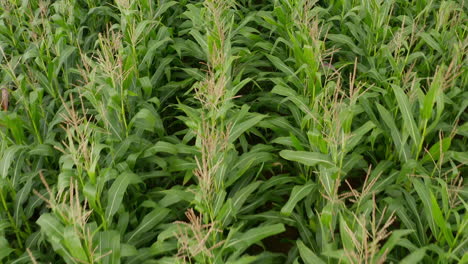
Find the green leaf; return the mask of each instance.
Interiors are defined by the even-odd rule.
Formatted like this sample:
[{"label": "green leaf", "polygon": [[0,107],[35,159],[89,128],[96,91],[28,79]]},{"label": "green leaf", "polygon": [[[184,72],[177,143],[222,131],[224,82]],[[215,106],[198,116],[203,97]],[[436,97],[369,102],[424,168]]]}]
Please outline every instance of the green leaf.
[{"label": "green leaf", "polygon": [[423,33],[420,33],[420,37],[432,48],[438,52],[439,54],[443,54],[443,52],[439,44],[435,41],[431,35],[425,32],[421,32]]},{"label": "green leaf", "polygon": [[5,237],[1,236],[0,237],[0,261],[4,259],[9,256],[13,251],[14,253],[14,249],[11,248],[8,244],[8,242]]},{"label": "green leaf", "polygon": [[297,244],[299,251],[299,253],[301,257],[305,264],[323,264],[327,263],[322,260],[310,249],[300,240],[299,241],[298,239]]},{"label": "green leaf", "polygon": [[19,151],[27,147],[19,145],[18,145],[13,145],[4,151],[2,158],[0,161],[0,176],[5,179],[8,174],[8,171],[11,165],[14,160],[15,154]]},{"label": "green leaf", "polygon": [[14,216],[17,227],[21,227],[20,221],[20,217],[23,209],[23,206],[22,206],[29,196],[31,192],[32,184],[32,180],[28,180],[21,190],[17,193],[15,198],[14,205]]},{"label": "green leaf", "polygon": [[293,187],[290,197],[286,204],[281,208],[281,213],[284,215],[289,216],[292,212],[297,203],[303,199],[313,191],[316,185],[317,184],[315,184],[311,182],[301,186],[297,186]]},{"label": "green leaf", "polygon": [[399,108],[402,114],[403,119],[405,126],[409,131],[409,133],[412,138],[413,139],[416,146],[420,146],[419,145],[421,141],[421,136],[412,114],[411,109],[407,95],[403,92],[402,88],[399,87],[395,85],[392,85],[393,90],[397,100]]},{"label": "green leaf", "polygon": [[246,232],[239,235],[233,238],[224,245],[224,248],[234,248],[237,250],[242,251],[246,249],[250,246],[258,242],[267,237],[281,233],[286,230],[283,224],[275,224],[271,225],[268,225],[252,228]]},{"label": "green leaf", "polygon": [[148,156],[153,155],[157,153],[163,152],[175,155],[178,151],[177,150],[177,146],[176,146],[173,144],[166,142],[162,141],[158,141],[155,145],[145,151],[145,156]]},{"label": "green leaf", "polygon": [[194,193],[189,190],[180,189],[176,189],[175,187],[170,189],[161,191],[161,193],[165,195],[164,198],[160,199],[157,203],[162,206],[167,208],[174,204],[175,204],[181,201],[191,202],[192,201],[194,197]]},{"label": "green leaf", "polygon": [[419,179],[413,179],[413,185],[424,207],[424,211],[426,215],[426,219],[428,222],[430,228],[435,236],[438,236],[439,232],[439,231],[436,227],[433,210],[430,190]]},{"label": "green leaf", "polygon": [[340,214],[339,222],[341,239],[343,244],[344,249],[349,252],[353,252],[355,249],[355,247],[352,236],[351,237],[350,231],[352,232],[347,223],[344,217]]},{"label": "green leaf", "polygon": [[439,69],[434,77],[434,79],[431,84],[429,90],[425,96],[424,98],[423,105],[421,112],[421,116],[422,118],[427,120],[431,118],[434,106],[434,104],[443,86],[443,71]]},{"label": "green leaf", "polygon": [[307,100],[303,97],[297,94],[297,92],[291,88],[283,85],[276,85],[271,92],[272,93],[287,97],[291,102],[295,105],[304,113],[310,116],[315,118],[314,114],[312,112],[307,104]]},{"label": "green leaf", "polygon": [[423,157],[421,161],[421,163],[425,163],[429,161],[432,161],[436,162],[440,160],[441,154],[446,153],[450,147],[451,143],[451,138],[445,138],[433,145],[429,150]]},{"label": "green leaf", "polygon": [[297,151],[287,150],[283,150],[279,153],[282,158],[283,158],[287,160],[299,162],[300,163],[309,166],[314,166],[318,164],[329,165],[327,166],[332,166],[334,165],[327,155],[320,153],[315,152]]},{"label": "green leaf", "polygon": [[415,264],[420,263],[425,256],[426,254],[426,248],[420,248],[415,251],[411,253],[400,261],[399,263],[402,264]]},{"label": "green leaf", "polygon": [[357,129],[352,132],[352,135],[348,142],[346,144],[346,152],[349,152],[355,148],[361,141],[361,140],[364,136],[366,134],[375,127],[375,124],[371,121],[369,121]]},{"label": "green leaf", "polygon": [[120,235],[118,231],[112,230],[107,231],[102,231],[96,234],[94,238],[96,239],[98,247],[97,254],[100,257],[104,256],[102,259],[102,264],[117,264],[121,263],[121,246]]},{"label": "green leaf", "polygon": [[143,108],[135,115],[130,124],[133,125],[137,128],[145,130],[152,132],[154,132],[157,125],[157,123],[160,118],[149,110],[150,109]]},{"label": "green leaf", "polygon": [[55,71],[54,75],[57,76],[59,75],[59,71],[61,70],[62,66],[69,58],[74,52],[76,49],[76,47],[72,46],[68,46],[64,49],[66,50],[61,51],[57,58],[59,59],[58,64],[55,69]]},{"label": "green leaf", "polygon": [[29,151],[29,154],[32,155],[44,156],[53,157],[55,152],[51,146],[46,144],[39,144]]},{"label": "green leaf", "polygon": [[64,229],[63,239],[63,243],[67,248],[71,254],[75,259],[80,261],[83,262],[87,262],[89,261],[85,251],[81,242],[79,236],[76,232],[78,232],[76,228],[72,226],[69,226]]},{"label": "green leaf", "polygon": [[238,138],[246,131],[256,125],[263,119],[266,117],[258,114],[253,117],[245,121],[238,123],[234,124],[229,134],[229,143],[232,143]]},{"label": "green leaf", "polygon": [[236,260],[226,262],[226,264],[249,264],[254,262],[260,257],[256,256],[244,256]]},{"label": "green leaf", "polygon": [[452,151],[447,153],[454,159],[459,162],[463,164],[468,164],[468,152],[460,152]]},{"label": "green leaf", "polygon": [[119,208],[122,202],[124,194],[130,182],[130,180],[134,173],[126,172],[117,177],[117,178],[113,183],[108,192],[107,207],[106,206],[105,216],[107,221],[110,222],[112,221],[112,218]]},{"label": "green leaf", "polygon": [[95,185],[90,182],[89,182],[85,184],[82,191],[89,203],[92,208],[96,207],[96,203],[97,189]]},{"label": "green leaf", "polygon": [[233,201],[233,205],[234,209],[239,210],[240,210],[250,194],[252,194],[258,187],[261,183],[261,181],[257,181],[252,183],[251,183],[245,187],[236,192],[232,199]]},{"label": "green leaf", "polygon": [[386,255],[393,250],[393,248],[398,244],[396,243],[400,242],[403,237],[415,231],[411,230],[396,230],[392,232],[392,233],[380,250],[375,259],[379,259],[381,256]]},{"label": "green leaf", "polygon": [[433,217],[435,222],[439,227],[442,232],[442,233],[449,244],[452,248],[453,244],[454,238],[451,230],[448,223],[447,222],[444,217],[435,197],[433,193],[431,192],[430,191],[431,201],[431,212],[433,213]]},{"label": "green leaf", "polygon": [[37,221],[37,223],[41,228],[42,231],[47,235],[57,241],[61,241],[63,238],[64,228],[62,224],[57,220],[57,218],[52,215],[48,213],[44,214],[42,214]]},{"label": "green leaf", "polygon": [[268,162],[274,159],[274,156],[268,152],[252,151],[245,153],[238,159],[236,163],[232,168],[236,173],[231,176],[225,183],[224,187],[229,187],[239,179],[250,169],[256,166],[261,163]]},{"label": "green leaf", "polygon": [[129,243],[134,239],[138,238],[139,235],[148,231],[153,228],[164,219],[169,214],[170,210],[166,208],[156,208],[149,213],[145,216],[143,218],[138,226],[134,231],[130,233],[128,239],[127,238],[127,243]]},{"label": "green leaf", "polygon": [[364,53],[362,49],[357,46],[356,45],[353,40],[349,36],[341,34],[327,34],[327,38],[337,43],[346,45],[347,46],[355,53],[359,55],[364,55]]},{"label": "green leaf", "polygon": [[392,116],[388,110],[387,110],[381,105],[377,103],[376,105],[381,117],[386,125],[390,128],[389,132],[392,138],[394,144],[397,149],[399,154],[403,159],[403,161],[406,161],[410,159],[409,152],[405,143],[398,129]]},{"label": "green leaf", "polygon": [[266,57],[272,62],[275,67],[284,73],[288,76],[293,76],[296,78],[297,78],[295,72],[283,62],[284,61],[279,58],[268,54],[266,54]]}]

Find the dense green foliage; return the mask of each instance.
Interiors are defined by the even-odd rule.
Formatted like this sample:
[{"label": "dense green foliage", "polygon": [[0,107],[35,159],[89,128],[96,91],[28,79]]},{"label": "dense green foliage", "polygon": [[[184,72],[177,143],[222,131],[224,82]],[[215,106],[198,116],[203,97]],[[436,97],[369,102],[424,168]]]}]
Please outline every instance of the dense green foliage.
[{"label": "dense green foliage", "polygon": [[0,132],[0,263],[208,263],[212,264],[273,263],[468,263],[468,189],[462,178],[468,174],[468,63],[467,5],[466,1],[346,0],[315,1],[311,0],[133,0],[0,0],[0,87],[1,91]]}]

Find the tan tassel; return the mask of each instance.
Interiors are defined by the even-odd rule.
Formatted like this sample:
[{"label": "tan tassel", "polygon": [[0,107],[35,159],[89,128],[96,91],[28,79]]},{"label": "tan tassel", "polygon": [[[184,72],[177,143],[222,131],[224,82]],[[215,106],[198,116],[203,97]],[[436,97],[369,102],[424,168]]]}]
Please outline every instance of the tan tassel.
[{"label": "tan tassel", "polygon": [[2,91],[2,97],[1,97],[2,99],[1,104],[4,111],[7,111],[8,109],[9,97],[8,90],[5,88],[3,88]]}]

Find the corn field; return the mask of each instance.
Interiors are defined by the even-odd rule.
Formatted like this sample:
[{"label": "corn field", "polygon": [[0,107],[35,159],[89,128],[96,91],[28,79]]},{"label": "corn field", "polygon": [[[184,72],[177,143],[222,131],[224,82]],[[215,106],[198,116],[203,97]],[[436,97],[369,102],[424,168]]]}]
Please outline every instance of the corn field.
[{"label": "corn field", "polygon": [[468,175],[468,2],[461,0],[140,0],[0,0],[0,263],[135,264],[225,264],[291,264],[468,263],[468,187],[464,178]]}]

